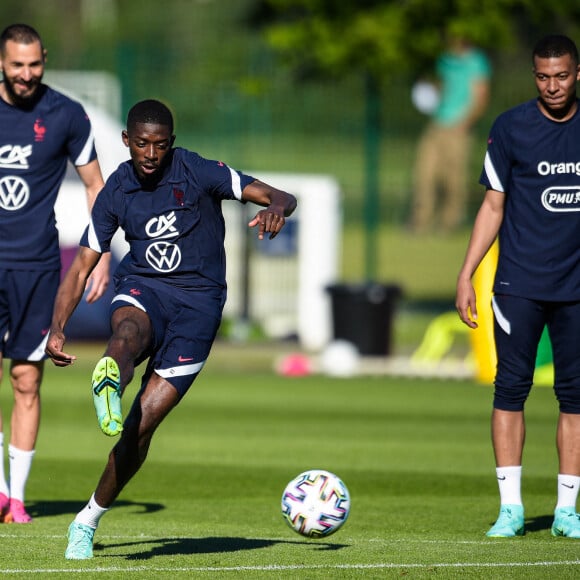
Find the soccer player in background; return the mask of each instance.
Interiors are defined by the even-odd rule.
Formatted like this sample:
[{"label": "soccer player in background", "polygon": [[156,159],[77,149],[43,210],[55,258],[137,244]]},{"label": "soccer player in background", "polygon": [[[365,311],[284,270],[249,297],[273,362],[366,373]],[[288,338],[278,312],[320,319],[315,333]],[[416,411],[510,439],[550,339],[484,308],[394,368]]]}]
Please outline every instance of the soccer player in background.
[{"label": "soccer player in background", "polygon": [[[103,357],[96,365],[92,379],[93,397],[100,427],[108,435],[122,435],[113,449],[93,495],[71,524],[65,558],[86,559],[93,556],[93,537],[100,519],[144,462],[155,430],[186,393],[205,363],[219,327],[226,296],[224,237],[225,227],[220,204],[225,200],[249,201],[264,207],[249,223],[250,227],[258,226],[258,238],[277,235],[296,206],[296,197],[230,168],[222,162],[208,160],[182,148],[174,148],[173,116],[165,105],[154,99],[135,104],[129,112],[123,138],[132,158],[111,175],[94,205],[89,226],[82,238],[79,250],[58,291],[46,351],[58,367],[71,364],[75,357],[62,351],[65,342],[64,327],[80,299],[87,278],[103,253],[108,251],[112,237],[119,227],[124,230],[130,249],[115,272],[115,296],[111,305],[112,334]],[[140,389],[123,425],[120,396],[133,377],[135,366],[148,358]]]},{"label": "soccer player in background", "polygon": [[553,535],[580,539],[580,516],[575,512],[580,480],[580,248],[580,114],[576,90],[580,74],[577,46],[570,38],[560,35],[551,35],[539,40],[533,51],[533,71],[538,97],[509,110],[497,118],[490,132],[481,183],[486,187],[485,197],[477,215],[463,265],[458,277],[456,303],[460,319],[471,328],[477,328],[477,299],[470,279],[495,239],[499,235],[499,254],[492,301],[497,359],[492,419],[492,438],[500,497],[499,518],[486,535],[490,537],[512,537],[524,534],[524,510],[521,493],[522,458],[525,435],[524,406],[532,385],[537,349],[543,329],[547,325],[552,346],[554,367],[554,389],[559,405],[557,436],[559,471],[557,479],[557,499],[551,531]]},{"label": "soccer player in background", "polygon": [[[46,54],[39,34],[28,25],[17,24],[6,27],[0,36],[0,66],[4,79],[0,84],[0,377],[3,358],[11,359],[10,374],[14,397],[10,428],[9,459],[9,484],[4,469],[4,443],[3,422],[0,416],[0,522],[27,523],[32,521],[24,506],[26,484],[35,450],[40,420],[40,390],[45,358],[45,344],[52,314],[53,303],[60,279],[60,252],[54,212],[55,203],[69,160],[73,163],[85,187],[89,209],[103,185],[90,122],[81,105],[42,83]],[[103,294],[109,282],[109,258],[93,274],[91,287],[86,300],[92,303]]]}]

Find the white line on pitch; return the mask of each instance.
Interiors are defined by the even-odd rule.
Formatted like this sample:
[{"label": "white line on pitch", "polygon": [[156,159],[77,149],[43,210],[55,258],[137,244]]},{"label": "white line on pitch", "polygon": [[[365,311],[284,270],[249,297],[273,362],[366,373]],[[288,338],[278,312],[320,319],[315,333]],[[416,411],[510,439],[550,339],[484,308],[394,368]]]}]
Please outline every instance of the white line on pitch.
[{"label": "white line on pitch", "polygon": [[94,572],[206,572],[210,573],[223,572],[266,571],[326,570],[360,570],[383,569],[395,569],[454,568],[492,568],[515,567],[540,567],[580,565],[580,560],[570,561],[520,562],[486,563],[465,562],[461,563],[437,563],[425,564],[407,563],[348,564],[340,565],[281,565],[205,567],[201,566],[181,567],[136,566],[124,567],[117,566],[113,567],[104,567],[68,569],[6,569],[0,570],[0,575],[43,573],[44,574],[87,573]]}]

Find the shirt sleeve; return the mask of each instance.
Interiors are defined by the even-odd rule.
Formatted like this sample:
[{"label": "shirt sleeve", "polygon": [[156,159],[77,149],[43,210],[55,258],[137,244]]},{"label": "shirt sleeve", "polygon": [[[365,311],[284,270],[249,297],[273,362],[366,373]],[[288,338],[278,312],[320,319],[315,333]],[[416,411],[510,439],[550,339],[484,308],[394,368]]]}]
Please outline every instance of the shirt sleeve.
[{"label": "shirt sleeve", "polygon": [[89,223],[82,235],[80,242],[81,246],[87,247],[99,253],[110,252],[111,241],[119,226],[118,218],[113,209],[112,196],[112,192],[106,186],[100,193],[95,201],[91,214]]},{"label": "shirt sleeve", "polygon": [[231,199],[242,201],[242,192],[245,187],[256,180],[255,178],[235,169],[220,161],[206,159],[199,156],[193,157],[193,167],[190,168],[200,183],[204,191],[217,196],[221,199]]},{"label": "shirt sleeve", "polygon": [[503,117],[499,117],[494,123],[488,137],[487,146],[482,173],[480,179],[480,183],[488,189],[507,193],[507,188],[510,179],[511,167],[508,144],[506,139],[507,135],[504,129]]},{"label": "shirt sleeve", "polygon": [[94,160],[97,156],[94,136],[90,120],[83,107],[78,102],[70,101],[69,107],[69,136],[67,144],[68,153],[71,160],[75,166],[83,166]]}]

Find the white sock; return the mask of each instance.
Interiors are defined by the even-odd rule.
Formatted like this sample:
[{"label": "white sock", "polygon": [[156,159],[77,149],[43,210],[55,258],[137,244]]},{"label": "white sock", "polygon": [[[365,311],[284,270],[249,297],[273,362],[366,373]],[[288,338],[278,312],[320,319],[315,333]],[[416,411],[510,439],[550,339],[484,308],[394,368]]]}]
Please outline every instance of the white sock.
[{"label": "white sock", "polygon": [[580,476],[567,475],[563,474],[558,474],[558,480],[557,503],[556,508],[568,507],[576,509],[576,503],[580,485]]},{"label": "white sock", "polygon": [[6,480],[4,462],[4,434],[0,431],[0,492],[8,497],[9,495],[9,490],[8,485]]},{"label": "white sock", "polygon": [[11,499],[16,499],[24,502],[25,488],[35,451],[34,450],[28,451],[21,450],[9,444],[10,486],[10,495]]},{"label": "white sock", "polygon": [[496,473],[498,482],[500,497],[500,503],[503,505],[509,504],[516,505],[522,505],[521,490],[521,482],[522,466],[510,466],[506,467],[500,467],[496,468]]},{"label": "white sock", "polygon": [[96,529],[102,516],[107,512],[109,508],[103,508],[98,505],[95,500],[94,493],[85,507],[79,512],[75,518],[76,522],[89,526]]}]

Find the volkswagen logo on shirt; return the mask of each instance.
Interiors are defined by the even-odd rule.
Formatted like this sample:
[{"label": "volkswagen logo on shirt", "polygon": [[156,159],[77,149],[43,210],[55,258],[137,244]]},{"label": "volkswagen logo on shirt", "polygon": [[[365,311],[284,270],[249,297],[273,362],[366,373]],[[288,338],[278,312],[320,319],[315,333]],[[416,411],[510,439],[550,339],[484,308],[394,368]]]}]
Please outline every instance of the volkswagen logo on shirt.
[{"label": "volkswagen logo on shirt", "polygon": [[9,211],[15,211],[20,209],[25,206],[29,199],[30,193],[29,187],[26,181],[19,177],[13,176],[8,176],[0,178],[0,208]]},{"label": "volkswagen logo on shirt", "polygon": [[575,212],[580,211],[580,186],[574,186],[570,187],[551,187],[547,189],[542,193],[541,200],[544,207],[551,212]]},{"label": "volkswagen logo on shirt", "polygon": [[146,253],[146,259],[152,268],[161,273],[167,273],[171,272],[177,268],[181,262],[181,251],[177,245],[161,241],[157,241],[148,246]]}]

